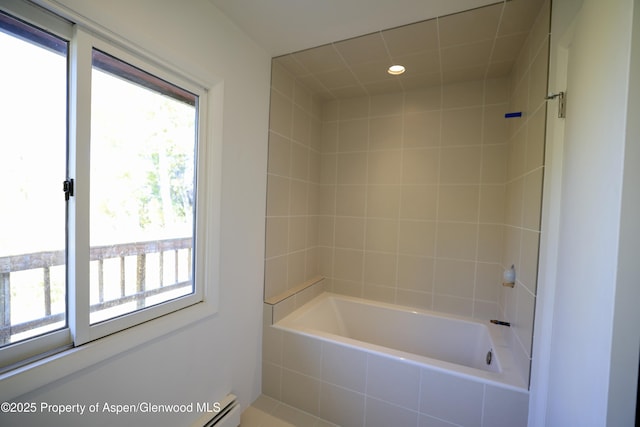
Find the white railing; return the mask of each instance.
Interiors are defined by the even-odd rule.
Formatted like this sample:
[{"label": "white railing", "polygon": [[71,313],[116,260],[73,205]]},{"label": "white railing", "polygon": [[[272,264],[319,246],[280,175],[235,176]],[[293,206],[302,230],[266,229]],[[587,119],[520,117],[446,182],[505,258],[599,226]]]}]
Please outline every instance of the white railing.
[{"label": "white railing", "polygon": [[[98,280],[98,302],[91,305],[90,312],[102,310],[137,301],[138,308],[144,307],[147,298],[191,286],[191,280],[179,281],[180,277],[191,277],[192,257],[192,238],[179,238],[156,241],[138,242],[96,247],[90,248],[90,262],[97,262]],[[37,328],[43,327],[65,320],[66,313],[52,313],[51,284],[51,268],[65,264],[65,251],[50,251],[28,254],[0,257],[0,345],[9,343],[12,336]],[[28,270],[42,270],[44,316],[39,318],[15,324],[11,320],[11,274]],[[105,300],[104,260],[119,259],[120,280],[118,297]],[[136,257],[136,273],[135,292],[126,292],[125,267],[126,257]],[[147,287],[147,254],[157,253],[159,260],[159,273],[157,277],[159,282]],[[165,268],[173,268],[175,280],[171,283],[164,283]],[[179,271],[179,266],[187,269],[186,273]]]}]

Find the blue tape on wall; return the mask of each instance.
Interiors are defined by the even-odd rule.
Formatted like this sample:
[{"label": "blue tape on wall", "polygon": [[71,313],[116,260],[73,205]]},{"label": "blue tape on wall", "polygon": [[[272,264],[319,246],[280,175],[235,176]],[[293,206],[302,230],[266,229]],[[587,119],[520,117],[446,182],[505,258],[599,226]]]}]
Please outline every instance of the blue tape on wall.
[{"label": "blue tape on wall", "polygon": [[506,113],[505,115],[505,118],[509,118],[520,117],[522,116],[522,112],[514,112],[510,113]]}]

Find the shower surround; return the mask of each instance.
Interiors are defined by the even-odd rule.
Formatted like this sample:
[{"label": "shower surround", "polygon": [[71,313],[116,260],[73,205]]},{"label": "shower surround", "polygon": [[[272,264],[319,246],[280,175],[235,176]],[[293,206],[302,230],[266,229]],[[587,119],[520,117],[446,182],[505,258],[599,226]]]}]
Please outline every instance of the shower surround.
[{"label": "shower surround", "polygon": [[[321,289],[308,289],[307,294],[287,299],[300,284],[321,274],[326,279],[315,286],[332,292],[481,319],[498,318],[512,323],[505,337],[511,345],[516,365],[525,381],[529,377],[536,287],[542,186],[548,57],[549,1],[545,3],[509,75],[499,78],[445,83],[425,89],[335,100],[320,100],[275,59],[273,65],[267,203],[267,257],[265,263],[265,299],[284,302],[265,319],[265,348],[274,349],[268,324],[315,296]],[[282,399],[283,380],[281,361],[269,359],[275,352],[266,350],[263,359],[263,392]],[[514,264],[517,282],[514,288],[501,287],[502,271]],[[522,112],[522,117],[504,118],[509,112]]]}]

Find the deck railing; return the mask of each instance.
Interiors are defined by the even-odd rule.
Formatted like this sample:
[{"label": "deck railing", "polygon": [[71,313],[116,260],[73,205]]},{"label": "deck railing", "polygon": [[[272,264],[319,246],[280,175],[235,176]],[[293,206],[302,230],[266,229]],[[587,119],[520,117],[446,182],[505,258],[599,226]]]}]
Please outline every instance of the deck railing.
[{"label": "deck railing", "polygon": [[[90,262],[97,262],[98,286],[98,302],[90,306],[91,313],[136,301],[138,309],[144,307],[147,298],[191,286],[191,280],[180,281],[179,277],[191,278],[192,256],[192,237],[154,241],[128,243],[90,248]],[[50,251],[28,254],[0,257],[0,345],[10,342],[11,336],[60,322],[65,319],[65,313],[52,314],[51,283],[51,268],[65,264],[65,251]],[[28,270],[42,270],[44,316],[39,318],[16,324],[11,323],[11,273],[19,272]],[[104,262],[111,259],[119,259],[119,297],[105,299],[105,269]],[[147,255],[157,253],[159,260],[158,283],[147,287]],[[127,293],[126,286],[125,261],[126,257],[136,257],[136,268],[135,291]],[[171,283],[164,283],[165,268],[172,268],[175,280]],[[186,272],[180,271],[180,267],[187,268]]]}]

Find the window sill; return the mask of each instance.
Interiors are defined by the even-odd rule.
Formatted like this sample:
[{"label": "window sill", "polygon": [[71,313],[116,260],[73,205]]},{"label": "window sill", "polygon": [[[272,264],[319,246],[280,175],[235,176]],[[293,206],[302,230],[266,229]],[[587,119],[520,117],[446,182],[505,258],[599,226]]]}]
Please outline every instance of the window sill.
[{"label": "window sill", "polygon": [[209,301],[204,301],[183,309],[78,347],[60,352],[0,375],[0,401],[8,401],[60,379],[78,371],[108,360],[119,354],[144,345],[154,340],[168,335],[180,329],[204,320],[215,315],[217,311],[216,303]]}]

